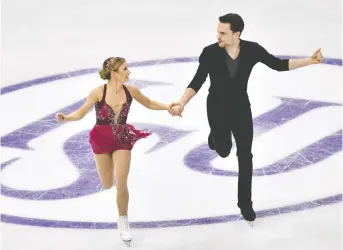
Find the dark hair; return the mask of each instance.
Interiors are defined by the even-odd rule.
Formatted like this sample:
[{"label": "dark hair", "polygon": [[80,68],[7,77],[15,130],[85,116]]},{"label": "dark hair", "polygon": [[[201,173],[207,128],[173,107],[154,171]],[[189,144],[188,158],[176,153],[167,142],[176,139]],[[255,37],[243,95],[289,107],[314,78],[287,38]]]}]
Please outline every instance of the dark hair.
[{"label": "dark hair", "polygon": [[230,13],[219,17],[219,21],[223,23],[230,23],[231,25],[231,30],[234,32],[232,33],[238,32],[242,33],[242,32],[244,28],[244,22],[241,16],[237,14],[233,13]]}]

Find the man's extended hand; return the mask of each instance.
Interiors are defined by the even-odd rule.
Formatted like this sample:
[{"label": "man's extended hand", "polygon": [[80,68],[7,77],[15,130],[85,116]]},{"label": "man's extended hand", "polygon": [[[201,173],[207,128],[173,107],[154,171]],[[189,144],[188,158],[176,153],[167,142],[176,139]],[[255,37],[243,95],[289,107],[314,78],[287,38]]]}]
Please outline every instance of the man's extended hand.
[{"label": "man's extended hand", "polygon": [[318,64],[322,62],[323,58],[322,51],[321,53],[321,48],[319,49],[315,52],[313,54],[311,57],[311,62],[312,60],[313,64]]}]

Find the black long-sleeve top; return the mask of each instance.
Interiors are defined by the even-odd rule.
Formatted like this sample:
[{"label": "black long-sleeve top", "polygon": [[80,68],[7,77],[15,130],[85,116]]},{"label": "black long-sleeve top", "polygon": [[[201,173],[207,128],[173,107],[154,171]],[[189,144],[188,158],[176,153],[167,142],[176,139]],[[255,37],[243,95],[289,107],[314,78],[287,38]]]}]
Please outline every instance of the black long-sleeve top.
[{"label": "black long-sleeve top", "polygon": [[197,92],[198,92],[206,80],[208,75],[210,76],[210,80],[209,97],[213,100],[224,100],[238,102],[243,101],[248,101],[247,88],[248,81],[252,70],[255,65],[260,62],[272,69],[279,71],[289,71],[289,59],[280,59],[267,52],[262,46],[254,42],[244,40],[240,40],[239,66],[236,72],[232,78],[228,69],[227,58],[227,52],[224,48],[219,47],[218,43],[212,44],[204,48],[199,58],[199,65],[196,73],[189,85],[187,87],[192,89]]}]

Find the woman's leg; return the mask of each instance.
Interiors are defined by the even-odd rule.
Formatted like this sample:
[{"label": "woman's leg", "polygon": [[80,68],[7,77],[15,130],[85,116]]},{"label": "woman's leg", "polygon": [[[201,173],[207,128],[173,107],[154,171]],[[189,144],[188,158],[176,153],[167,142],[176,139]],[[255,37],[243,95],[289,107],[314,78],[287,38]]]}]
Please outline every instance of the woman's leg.
[{"label": "woman's leg", "polygon": [[128,218],[127,213],[128,215],[128,207],[129,195],[127,183],[128,175],[130,166],[131,156],[131,151],[127,150],[119,150],[114,152],[112,156],[115,167],[114,168],[114,174],[116,182],[117,198],[117,204],[119,213],[118,228],[120,235],[122,239],[126,244],[130,246],[130,241],[132,240]]},{"label": "woman's leg", "polygon": [[119,214],[119,216],[124,216],[128,214],[128,209],[129,195],[127,183],[128,176],[130,167],[131,157],[131,151],[129,150],[118,150],[113,153],[112,158],[113,156],[114,170],[114,174],[116,182],[117,198],[117,203]]},{"label": "woman's leg", "polygon": [[106,154],[94,154],[94,156],[98,173],[100,179],[105,189],[107,189],[111,188],[113,184],[114,174],[114,168],[112,155],[113,154],[110,153]]}]

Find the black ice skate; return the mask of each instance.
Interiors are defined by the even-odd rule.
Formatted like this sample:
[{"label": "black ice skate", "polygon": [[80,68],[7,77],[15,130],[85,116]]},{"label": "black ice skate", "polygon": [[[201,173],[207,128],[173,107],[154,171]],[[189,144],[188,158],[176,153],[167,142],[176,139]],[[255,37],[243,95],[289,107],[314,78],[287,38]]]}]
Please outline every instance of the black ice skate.
[{"label": "black ice skate", "polygon": [[256,214],[253,208],[252,207],[251,205],[250,207],[246,207],[240,208],[241,212],[242,217],[243,215],[244,220],[246,220],[252,227],[253,225],[253,220],[254,222],[256,218]]}]

